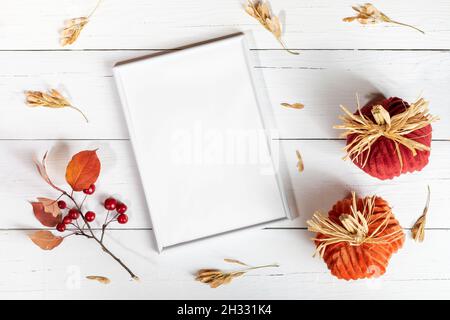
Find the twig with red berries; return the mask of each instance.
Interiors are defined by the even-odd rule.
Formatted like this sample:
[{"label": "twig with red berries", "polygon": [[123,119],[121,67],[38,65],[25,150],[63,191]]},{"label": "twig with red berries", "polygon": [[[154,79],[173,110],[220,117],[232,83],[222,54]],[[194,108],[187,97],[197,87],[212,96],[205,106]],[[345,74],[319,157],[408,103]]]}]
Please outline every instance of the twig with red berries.
[{"label": "twig with red berries", "polygon": [[[104,237],[106,229],[111,223],[116,222],[120,224],[125,224],[129,221],[126,212],[128,208],[124,203],[120,202],[113,198],[109,198],[104,201],[104,206],[107,211],[106,217],[102,227],[100,236],[96,235],[95,231],[90,224],[96,220],[96,213],[92,211],[83,212],[83,206],[88,196],[93,195],[95,191],[95,183],[100,173],[100,169],[101,165],[96,153],[96,149],[91,151],[82,151],[73,156],[66,169],[66,180],[72,189],[70,194],[61,188],[57,187],[48,176],[45,163],[47,154],[43,158],[42,163],[37,163],[36,165],[41,176],[46,182],[56,190],[60,192],[60,196],[55,200],[44,198],[38,198],[38,202],[32,202],[33,210],[36,217],[44,226],[51,227],[55,227],[60,232],[69,231],[66,226],[71,226],[74,231],[64,236],[56,236],[49,231],[38,231],[30,236],[31,240],[42,249],[46,250],[50,250],[58,246],[66,238],[70,236],[77,235],[92,239],[99,244],[103,251],[107,253],[123,267],[130,275],[135,280],[139,279],[127,266],[104,245]],[[85,195],[81,203],[77,202],[74,196],[74,192],[80,192],[81,190]],[[74,206],[69,209],[66,201],[60,199],[65,197],[71,201]],[[65,215],[64,216],[62,210],[67,210]]]}]

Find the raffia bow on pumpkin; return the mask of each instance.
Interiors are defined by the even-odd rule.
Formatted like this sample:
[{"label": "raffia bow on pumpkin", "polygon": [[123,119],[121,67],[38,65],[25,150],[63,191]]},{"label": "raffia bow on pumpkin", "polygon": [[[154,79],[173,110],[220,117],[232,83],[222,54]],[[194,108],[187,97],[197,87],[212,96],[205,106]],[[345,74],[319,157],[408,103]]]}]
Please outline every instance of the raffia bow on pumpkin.
[{"label": "raffia bow on pumpkin", "polygon": [[[429,114],[429,103],[421,97],[403,112],[391,117],[388,111],[380,105],[373,106],[371,112],[375,120],[375,122],[362,114],[358,105],[358,114],[353,114],[341,104],[341,108],[346,114],[338,118],[344,121],[342,125],[333,126],[337,129],[347,130],[342,134],[342,138],[351,135],[356,135],[355,139],[343,149],[348,153],[344,158],[345,160],[350,159],[357,162],[362,160],[362,168],[366,165],[369,158],[371,147],[376,140],[383,136],[393,141],[395,145],[396,150],[400,163],[401,171],[403,168],[403,161],[399,146],[400,143],[411,151],[414,157],[417,155],[417,151],[430,151],[430,147],[404,136],[423,128],[438,120],[438,116],[433,116]],[[364,158],[361,156],[367,152]]]},{"label": "raffia bow on pumpkin", "polygon": [[[403,238],[403,230],[399,228],[392,232],[384,234],[392,216],[392,213],[390,209],[382,214],[374,215],[375,203],[375,196],[364,198],[362,210],[358,210],[357,199],[355,192],[352,192],[352,203],[349,213],[340,215],[339,218],[340,224],[318,212],[313,215],[312,219],[307,221],[308,231],[315,232],[326,237],[318,237],[311,239],[318,244],[316,250],[315,255],[319,254],[323,259],[327,246],[343,242],[345,242],[352,246],[358,246],[364,244],[388,244],[394,242]],[[380,223],[374,230],[370,231],[370,226],[376,223]]]}]

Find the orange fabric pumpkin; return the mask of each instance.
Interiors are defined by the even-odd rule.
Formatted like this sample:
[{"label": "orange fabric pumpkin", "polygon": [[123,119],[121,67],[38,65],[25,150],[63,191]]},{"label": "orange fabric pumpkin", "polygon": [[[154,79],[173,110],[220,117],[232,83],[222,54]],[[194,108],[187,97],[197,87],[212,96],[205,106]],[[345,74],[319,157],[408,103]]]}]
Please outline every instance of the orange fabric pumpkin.
[{"label": "orange fabric pumpkin", "polygon": [[390,257],[403,245],[405,236],[403,230],[394,216],[388,203],[380,197],[357,198],[354,193],[351,198],[346,198],[336,203],[326,217],[316,212],[312,220],[308,220],[308,230],[318,233],[315,239],[317,251],[323,258],[332,274],[340,279],[350,280],[377,277],[385,273]]}]

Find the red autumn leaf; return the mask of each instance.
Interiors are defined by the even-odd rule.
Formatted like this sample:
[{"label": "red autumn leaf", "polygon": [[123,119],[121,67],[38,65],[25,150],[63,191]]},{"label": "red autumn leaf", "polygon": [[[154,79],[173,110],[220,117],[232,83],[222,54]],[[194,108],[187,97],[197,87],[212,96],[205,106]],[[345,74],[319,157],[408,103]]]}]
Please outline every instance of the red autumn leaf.
[{"label": "red autumn leaf", "polygon": [[31,202],[35,216],[41,223],[43,225],[47,227],[55,227],[61,220],[61,213],[56,201],[51,199],[43,198],[38,198],[38,202]]},{"label": "red autumn leaf", "polygon": [[63,237],[56,236],[52,233],[49,231],[36,231],[36,232],[32,234],[29,236],[32,241],[43,250],[51,250],[61,244],[64,239]]},{"label": "red autumn leaf", "polygon": [[96,153],[96,150],[85,150],[87,151],[82,151],[73,156],[67,167],[66,172],[66,180],[71,187],[75,191],[81,191],[90,187],[91,184],[95,183],[100,173],[101,165]]}]

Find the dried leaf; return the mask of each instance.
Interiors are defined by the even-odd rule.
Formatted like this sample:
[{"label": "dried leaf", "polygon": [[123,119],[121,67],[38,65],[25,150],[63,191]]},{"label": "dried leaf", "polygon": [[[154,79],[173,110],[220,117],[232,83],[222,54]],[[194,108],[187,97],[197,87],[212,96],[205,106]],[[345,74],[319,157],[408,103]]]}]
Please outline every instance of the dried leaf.
[{"label": "dried leaf", "polygon": [[304,105],[300,103],[295,103],[291,104],[287,103],[281,103],[281,106],[283,106],[287,108],[299,109],[303,109],[304,107]]},{"label": "dried leaf", "polygon": [[67,167],[66,172],[66,180],[71,187],[75,191],[81,191],[90,187],[90,185],[95,183],[100,173],[101,165],[100,161],[97,155],[96,150],[86,150],[80,152],[73,156]]},{"label": "dried leaf", "polygon": [[282,35],[282,29],[281,24],[278,17],[272,14],[268,2],[265,0],[248,0],[248,3],[244,6],[245,10],[250,16],[254,18],[267,30],[272,33],[277,40],[282,46],[286,51],[292,54],[298,55],[300,53],[289,50],[285,45],[281,37]]},{"label": "dried leaf", "polygon": [[88,122],[87,118],[81,110],[71,104],[68,99],[63,96],[55,89],[51,89],[46,93],[39,91],[25,91],[26,99],[27,104],[31,107],[44,107],[56,109],[69,108],[73,109],[77,111],[85,118],[86,122]]},{"label": "dried leaf", "polygon": [[238,264],[244,266],[248,266],[248,265],[238,260],[234,259],[225,258],[224,261],[229,263]]},{"label": "dried leaf", "polygon": [[430,188],[428,185],[428,191],[426,203],[423,213],[418,219],[411,230],[413,239],[418,242],[422,242],[424,241],[425,233],[425,227],[427,215],[429,209],[431,190],[430,192]]},{"label": "dried leaf", "polygon": [[46,152],[43,157],[42,161],[39,163],[40,162],[35,162],[35,164],[40,175],[44,180],[48,184],[53,188],[58,191],[63,193],[64,191],[60,188],[55,185],[51,180],[47,172],[46,165],[46,161],[48,153],[49,152]]},{"label": "dried leaf", "polygon": [[211,288],[216,288],[222,285],[229,284],[232,280],[245,274],[249,271],[262,268],[274,267],[278,267],[278,264],[267,265],[255,267],[250,267],[246,264],[238,260],[234,259],[228,259],[224,259],[225,262],[242,265],[247,267],[246,269],[228,272],[225,272],[218,269],[201,269],[197,272],[196,276],[196,280],[206,284],[209,284]]},{"label": "dried leaf", "polygon": [[108,284],[112,281],[108,278],[103,276],[86,276],[86,278],[90,280],[94,280],[99,282],[103,284]]},{"label": "dried leaf", "polygon": [[365,3],[367,4],[354,6],[352,8],[357,12],[357,16],[347,17],[342,20],[345,22],[351,22],[356,20],[362,24],[374,24],[386,22],[384,23],[390,23],[405,26],[414,29],[424,34],[425,32],[411,25],[392,20],[392,19],[377,9],[374,5],[370,3]]},{"label": "dried leaf", "polygon": [[61,37],[60,41],[62,46],[64,46],[72,44],[77,40],[81,32],[86,25],[89,21],[89,17],[80,17],[76,18],[70,19],[65,22],[65,26],[63,30],[61,32]]},{"label": "dried leaf", "polygon": [[52,235],[54,234],[49,231],[36,231],[36,232],[32,234],[29,236],[32,241],[43,250],[51,250],[61,244],[64,239],[63,237]]},{"label": "dried leaf", "polygon": [[80,17],[67,20],[65,23],[64,29],[60,32],[61,39],[60,40],[61,45],[64,46],[73,44],[78,38],[80,34],[83,29],[88,23],[90,19],[95,12],[98,8],[102,0],[98,0],[96,6],[88,16],[84,17]]},{"label": "dried leaf", "polygon": [[41,224],[47,227],[55,227],[61,220],[61,214],[60,210],[57,205],[57,202],[53,200],[45,198],[38,198],[38,202],[31,202],[31,203],[35,217],[41,222]]},{"label": "dried leaf", "polygon": [[297,149],[296,151],[297,161],[297,169],[299,173],[300,171],[300,173],[304,171],[304,164],[300,153]]}]

